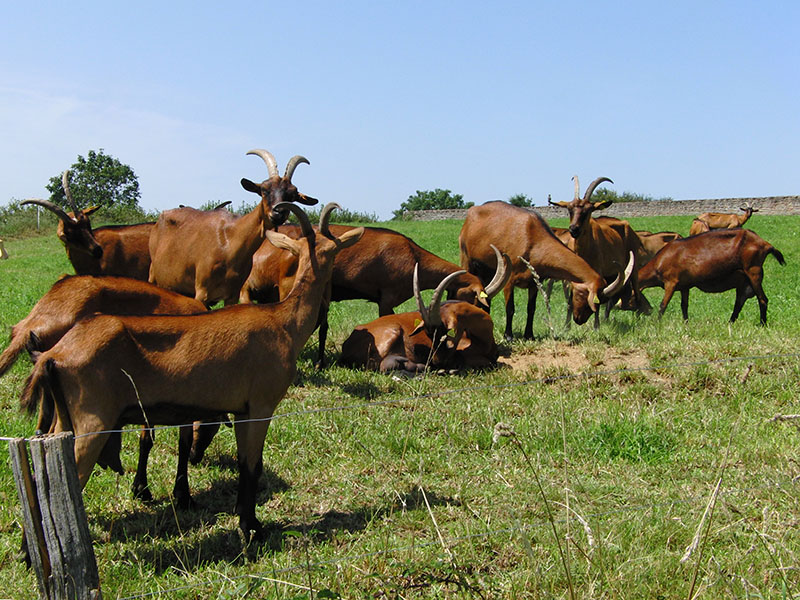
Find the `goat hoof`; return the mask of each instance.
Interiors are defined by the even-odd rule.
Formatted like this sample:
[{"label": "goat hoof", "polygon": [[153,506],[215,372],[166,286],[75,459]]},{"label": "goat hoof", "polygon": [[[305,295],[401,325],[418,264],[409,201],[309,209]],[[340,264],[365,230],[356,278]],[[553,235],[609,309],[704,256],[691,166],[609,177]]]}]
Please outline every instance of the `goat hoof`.
[{"label": "goat hoof", "polygon": [[147,486],[141,487],[134,486],[132,492],[134,498],[146,503],[149,503],[153,502],[153,498],[152,494]]}]

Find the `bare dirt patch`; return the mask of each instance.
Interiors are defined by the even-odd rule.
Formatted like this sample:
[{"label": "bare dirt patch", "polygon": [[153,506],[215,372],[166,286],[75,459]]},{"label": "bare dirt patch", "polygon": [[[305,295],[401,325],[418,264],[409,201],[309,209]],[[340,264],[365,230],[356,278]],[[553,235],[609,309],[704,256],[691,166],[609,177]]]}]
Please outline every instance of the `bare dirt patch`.
[{"label": "bare dirt patch", "polygon": [[507,356],[502,356],[498,359],[498,363],[517,372],[544,372],[560,369],[575,373],[621,369],[637,369],[648,367],[650,363],[645,350],[621,350],[611,347],[593,347],[577,346],[565,342],[549,341],[544,343],[533,351],[525,353],[515,352]]}]

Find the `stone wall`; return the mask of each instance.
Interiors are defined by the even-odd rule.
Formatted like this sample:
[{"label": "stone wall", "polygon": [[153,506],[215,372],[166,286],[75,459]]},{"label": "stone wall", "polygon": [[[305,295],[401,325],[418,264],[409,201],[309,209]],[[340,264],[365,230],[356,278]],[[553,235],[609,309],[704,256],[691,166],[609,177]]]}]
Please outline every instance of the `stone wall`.
[{"label": "stone wall", "polygon": [[[760,214],[769,215],[800,215],[800,196],[783,196],[781,197],[746,198],[728,198],[724,199],[634,202],[615,203],[601,213],[605,215],[623,218],[653,216],[698,215],[704,212],[716,212],[739,213],[741,207],[748,203],[759,210]],[[454,219],[464,220],[466,213],[465,209],[451,210],[411,211],[407,213],[412,220],[426,221],[431,220]],[[550,219],[567,216],[566,209],[549,205],[531,207],[546,219]]]}]

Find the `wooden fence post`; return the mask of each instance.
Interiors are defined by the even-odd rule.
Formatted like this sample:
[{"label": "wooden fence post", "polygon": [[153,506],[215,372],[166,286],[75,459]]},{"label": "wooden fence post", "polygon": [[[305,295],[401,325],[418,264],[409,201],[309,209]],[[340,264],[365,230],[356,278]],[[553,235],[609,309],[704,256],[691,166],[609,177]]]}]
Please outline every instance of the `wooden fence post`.
[{"label": "wooden fence post", "polygon": [[101,598],[98,572],[85,513],[74,455],[74,438],[71,432],[38,437],[28,440],[34,470],[32,476],[24,439],[14,440],[10,445],[12,464],[18,492],[23,509],[24,531],[32,568],[36,571],[41,598],[49,600],[95,600]]}]

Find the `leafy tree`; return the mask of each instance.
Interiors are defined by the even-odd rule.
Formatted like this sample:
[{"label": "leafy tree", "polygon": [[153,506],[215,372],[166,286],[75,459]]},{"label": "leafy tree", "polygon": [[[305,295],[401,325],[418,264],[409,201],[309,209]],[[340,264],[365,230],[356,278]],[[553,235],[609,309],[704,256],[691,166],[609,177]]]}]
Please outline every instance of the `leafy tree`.
[{"label": "leafy tree", "polygon": [[395,219],[402,218],[404,213],[408,211],[429,210],[456,209],[468,208],[474,204],[473,202],[465,203],[461,194],[454,194],[449,190],[443,190],[438,188],[434,190],[418,191],[401,204],[400,209],[393,212]]},{"label": "leafy tree", "polygon": [[651,196],[629,192],[622,192],[621,194],[613,190],[604,187],[602,188],[598,188],[593,194],[591,200],[595,202],[605,201],[609,200],[615,202],[645,202],[659,200],[673,200],[669,197],[655,198]]},{"label": "leafy tree", "polygon": [[[120,208],[140,209],[138,202],[140,198],[138,179],[132,169],[101,149],[97,152],[90,150],[86,158],[79,155],[77,161],[70,168],[70,176],[69,185],[72,197],[79,208],[84,208],[90,205],[98,205],[107,209],[113,205]],[[51,178],[46,188],[51,193],[50,200],[55,203],[71,210],[62,187],[62,173]]]},{"label": "leafy tree", "polygon": [[532,199],[524,194],[516,194],[511,196],[508,200],[509,203],[515,206],[522,207],[529,207],[533,205]]}]

